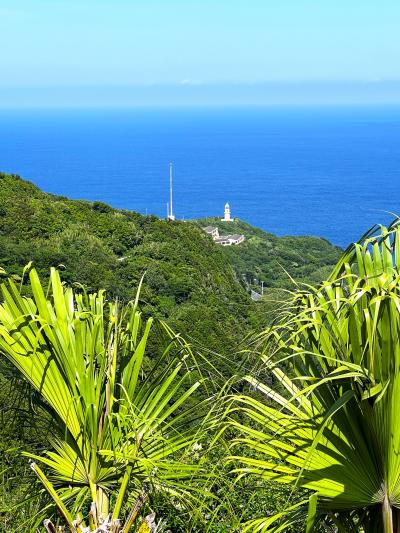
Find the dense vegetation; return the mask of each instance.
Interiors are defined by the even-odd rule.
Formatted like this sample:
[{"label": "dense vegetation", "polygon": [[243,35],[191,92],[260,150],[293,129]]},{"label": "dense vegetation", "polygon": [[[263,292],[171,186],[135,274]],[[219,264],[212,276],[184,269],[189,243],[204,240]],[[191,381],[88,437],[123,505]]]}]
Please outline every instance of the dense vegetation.
[{"label": "dense vegetation", "polygon": [[[45,515],[44,528],[51,533],[127,533],[162,530],[159,516],[170,531],[316,532],[391,533],[399,532],[399,488],[400,484],[398,411],[400,326],[400,230],[396,224],[346,251],[325,284],[294,293],[282,320],[254,337],[248,346],[259,359],[259,365],[222,388],[212,379],[214,369],[164,324],[167,341],[162,357],[154,359],[149,342],[153,319],[144,322],[136,300],[126,307],[105,300],[104,293],[86,294],[62,284],[58,272],[52,269],[49,289],[45,291],[34,268],[29,270],[29,293],[10,279],[1,285],[0,324],[0,350],[21,378],[37,392],[31,403],[42,408],[44,416],[32,411],[31,418],[51,421],[52,429],[44,448],[27,450],[39,486],[29,490],[42,499],[29,500],[15,520],[5,519],[5,531],[34,531]],[[277,491],[277,484],[288,486],[288,490]],[[193,404],[194,393],[201,392]]]},{"label": "dense vegetation", "polygon": [[[124,494],[116,508],[124,519],[129,519],[129,508],[152,484],[151,503],[143,508],[165,518],[167,527],[174,531],[239,531],[244,521],[285,508],[288,500],[301,503],[303,493],[280,487],[269,480],[257,479],[255,492],[253,479],[244,477],[236,483],[226,459],[230,440],[236,436],[236,429],[226,426],[224,434],[214,447],[208,447],[219,430],[213,417],[208,418],[207,434],[201,436],[184,415],[207,398],[225,412],[227,398],[212,398],[235,373],[232,390],[259,395],[240,378],[242,370],[251,371],[251,365],[242,366],[242,360],[257,361],[257,352],[240,342],[252,328],[264,326],[270,321],[268,304],[251,302],[248,291],[264,281],[267,297],[282,289],[294,288],[293,282],[318,282],[325,278],[341,252],[323,239],[303,237],[275,237],[240,221],[228,225],[211,219],[197,222],[168,222],[126,211],[116,210],[100,202],[75,201],[41,192],[38,188],[16,176],[0,174],[0,264],[7,279],[2,295],[7,311],[0,311],[3,340],[2,352],[28,332],[27,342],[44,334],[39,344],[43,350],[34,355],[43,359],[39,366],[44,369],[57,352],[58,365],[69,367],[75,356],[76,370],[70,377],[64,369],[55,379],[60,388],[52,390],[52,379],[47,382],[48,390],[44,392],[42,378],[37,381],[26,371],[24,386],[20,374],[1,358],[0,367],[2,421],[0,439],[3,455],[0,518],[5,531],[27,531],[44,508],[53,521],[61,520],[54,511],[54,503],[63,517],[72,523],[73,516],[88,513],[91,497],[98,508],[104,505],[102,515],[91,516],[88,527],[98,525],[116,501],[116,493]],[[128,450],[125,439],[132,441],[132,417],[119,417],[117,407],[110,416],[110,378],[114,385],[121,379],[121,368],[128,363],[127,354],[136,359],[128,335],[137,335],[136,327],[126,329],[126,323],[115,321],[115,338],[123,338],[116,354],[118,361],[114,378],[101,372],[110,362],[103,357],[114,348],[113,335],[104,323],[95,344],[83,352],[66,341],[60,356],[59,336],[73,330],[75,335],[90,335],[87,329],[79,330],[79,317],[92,313],[112,322],[112,308],[100,312],[97,299],[86,300],[85,293],[105,289],[109,301],[118,300],[117,308],[124,308],[136,295],[137,288],[145,272],[139,305],[145,320],[151,316],[156,318],[143,362],[132,364],[140,374],[142,399],[129,409],[145,408],[140,418],[145,426],[154,423],[145,418],[152,412],[146,401],[159,413],[156,403],[169,388],[165,383],[178,367],[185,403],[177,405],[178,389],[165,397],[164,407],[167,417],[176,412],[184,424],[178,430],[183,447],[174,449],[175,437],[171,442],[171,462],[164,471],[174,495],[172,502],[164,480],[157,483],[152,467],[163,458],[158,454],[157,429],[150,431],[156,455],[153,462],[140,458],[142,437]],[[18,451],[22,449],[41,456],[52,448],[56,450],[57,464],[64,469],[62,474],[50,463],[50,478],[39,476],[37,483],[48,480],[68,504],[65,509],[49,490],[36,492],[40,497],[31,496],[33,479]],[[82,402],[82,408],[77,409],[77,425],[85,428],[86,441],[72,427],[67,443],[63,444],[65,420],[57,409],[64,385],[59,385],[64,379],[72,401]],[[81,461],[83,471],[96,459],[100,485],[110,499],[106,501],[103,492],[96,498],[89,482],[84,492],[84,479],[76,480],[71,470],[68,478],[63,461],[68,456],[72,462]],[[216,245],[199,227],[208,223],[219,226],[222,232],[244,233],[248,240],[239,246],[225,248]],[[61,286],[53,275],[52,291],[46,296],[50,267],[57,267],[61,280],[74,289],[77,316],[65,314],[62,302],[71,298],[71,292]],[[185,452],[184,465],[188,473],[183,501],[179,501],[180,486],[174,468],[183,468],[178,452]],[[124,468],[132,466],[143,460],[143,472],[130,473],[128,483],[133,496],[122,504],[125,495]],[[81,372],[80,380],[97,381],[99,394],[91,396],[95,389],[87,385],[87,397],[78,396],[85,389],[76,388],[75,377]],[[49,322],[46,305],[59,317],[51,326],[53,338],[42,332],[37,323]],[[186,344],[176,339],[170,329],[157,319],[161,319],[191,342],[195,356]],[[88,419],[83,411],[99,400],[97,418]],[[41,293],[38,279],[30,267],[22,277],[22,268],[32,261],[45,290]],[[203,496],[190,511],[185,505],[198,490]],[[23,360],[29,367],[32,351],[24,341],[20,346],[26,353]],[[96,434],[104,431],[98,456],[94,457]],[[205,504],[202,521],[195,520],[194,508]],[[202,471],[195,473],[189,463],[194,458],[202,463]],[[183,369],[176,357],[185,354],[184,359],[195,357]],[[302,531],[303,516],[296,516],[294,531]],[[258,368],[257,375],[270,380],[269,371]],[[164,440],[173,426],[170,422],[162,431]],[[103,458],[114,458],[103,473]],[[125,401],[115,393],[115,407]],[[28,500],[19,508],[14,505],[24,499],[24,490]],[[161,392],[143,396],[145,388]],[[167,343],[170,362],[163,356]],[[196,415],[203,416],[206,412],[196,408]],[[13,363],[14,348],[7,354]],[[245,445],[234,450],[244,453]],[[115,511],[114,531],[118,527]],[[189,394],[194,383],[199,385]],[[72,500],[79,492],[79,501]]]},{"label": "dense vegetation", "polygon": [[[110,298],[117,297],[123,301],[131,301],[144,272],[145,279],[141,295],[142,310],[147,314],[167,320],[170,325],[188,338],[198,340],[203,347],[226,355],[231,353],[254,323],[255,317],[262,321],[263,310],[253,304],[247,292],[255,278],[274,288],[294,287],[287,273],[297,281],[321,281],[340,255],[339,250],[323,239],[303,237],[277,237],[242,222],[229,223],[229,231],[244,233],[248,240],[240,246],[230,247],[217,246],[195,223],[166,221],[132,212],[114,209],[101,202],[76,201],[42,192],[34,185],[15,176],[0,174],[0,265],[9,274],[20,275],[25,265],[32,261],[40,276],[46,279],[50,267],[62,265],[61,276],[68,284],[79,283],[89,290],[105,289]],[[219,227],[226,232],[226,224],[218,222]]]},{"label": "dense vegetation", "polygon": [[134,296],[141,277],[145,272],[145,279],[141,293],[142,310],[148,314],[168,320],[171,326],[189,337],[193,336],[210,349],[226,352],[231,351],[242,332],[251,310],[251,302],[222,253],[195,224],[169,222],[127,211],[116,210],[100,202],[75,201],[44,193],[32,184],[14,176],[0,174],[0,265],[9,274],[21,275],[23,267],[31,260],[42,278],[47,278],[50,266],[60,266],[61,278],[69,284],[79,283],[89,290],[105,289],[110,298],[117,297],[123,301],[130,301]]}]

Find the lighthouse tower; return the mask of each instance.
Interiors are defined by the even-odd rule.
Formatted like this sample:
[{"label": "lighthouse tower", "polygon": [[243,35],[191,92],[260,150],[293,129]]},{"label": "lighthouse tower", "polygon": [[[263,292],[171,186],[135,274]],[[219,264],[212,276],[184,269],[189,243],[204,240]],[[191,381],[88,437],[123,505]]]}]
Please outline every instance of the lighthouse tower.
[{"label": "lighthouse tower", "polygon": [[224,218],[220,220],[223,221],[228,222],[235,221],[233,220],[235,219],[231,218],[229,202],[225,204],[224,213]]}]

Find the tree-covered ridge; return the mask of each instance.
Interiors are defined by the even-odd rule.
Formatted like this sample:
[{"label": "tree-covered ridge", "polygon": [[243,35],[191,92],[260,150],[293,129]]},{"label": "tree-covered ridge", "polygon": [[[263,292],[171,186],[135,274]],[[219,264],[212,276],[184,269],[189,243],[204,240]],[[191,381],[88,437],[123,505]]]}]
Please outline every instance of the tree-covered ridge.
[{"label": "tree-covered ridge", "polygon": [[193,336],[214,350],[230,346],[236,332],[242,333],[251,305],[250,299],[240,284],[220,248],[216,247],[195,224],[165,221],[152,216],[147,217],[133,212],[114,209],[104,203],[71,200],[67,198],[44,193],[32,184],[15,176],[0,174],[0,265],[10,274],[20,275],[25,264],[31,261],[44,279],[48,274],[49,267],[63,265],[61,271],[62,279],[70,284],[79,283],[89,290],[106,289],[109,298],[117,297],[125,301],[132,300],[142,275],[146,272],[141,297],[141,307],[145,312],[169,320],[173,327],[186,335]]},{"label": "tree-covered ridge", "polygon": [[[230,354],[252,325],[259,322],[264,312],[252,302],[246,292],[256,279],[264,282],[266,287],[289,287],[292,283],[287,272],[296,280],[311,282],[321,280],[332,267],[339,255],[339,250],[323,239],[303,237],[277,237],[240,221],[227,224],[214,219],[198,222],[171,222],[129,211],[115,209],[103,203],[74,200],[42,192],[38,187],[14,175],[0,174],[0,264],[9,274],[20,275],[24,266],[31,261],[44,280],[51,267],[62,265],[60,270],[63,280],[69,284],[78,283],[91,291],[105,289],[109,297],[128,301],[132,299],[142,275],[146,273],[141,296],[141,306],[145,313],[168,320],[172,327],[189,338],[197,340],[208,349]],[[245,233],[247,240],[239,246],[225,247],[217,245],[198,227],[207,223],[216,224],[224,232]]]},{"label": "tree-covered ridge", "polygon": [[225,222],[217,218],[209,218],[197,221],[201,227],[209,225],[217,227],[221,235],[232,234],[244,234],[247,240],[237,246],[229,246],[223,247],[223,251],[238,275],[247,285],[258,285],[263,281],[265,287],[277,288],[288,287],[294,287],[291,278],[297,282],[317,283],[326,278],[341,255],[342,250],[325,239],[317,237],[288,236],[280,237],[264,231],[238,219],[232,222]]}]

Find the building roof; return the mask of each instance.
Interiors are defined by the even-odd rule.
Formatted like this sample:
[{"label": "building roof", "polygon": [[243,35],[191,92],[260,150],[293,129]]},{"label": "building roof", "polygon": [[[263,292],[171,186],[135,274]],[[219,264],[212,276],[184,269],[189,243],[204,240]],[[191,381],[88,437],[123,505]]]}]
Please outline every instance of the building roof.
[{"label": "building roof", "polygon": [[213,231],[218,230],[218,228],[214,226],[209,226],[201,228],[206,232],[208,233],[209,232],[215,232]]},{"label": "building roof", "polygon": [[244,235],[234,234],[230,234],[232,235],[221,235],[217,238],[215,240],[216,243],[227,242],[231,241],[235,242],[244,240]]},{"label": "building roof", "polygon": [[238,240],[244,237],[244,235],[238,234],[231,234],[224,237],[235,240]]},{"label": "building roof", "polygon": [[245,235],[235,234],[230,234],[228,235],[220,235],[219,239],[218,240],[239,240],[245,237],[243,236]]},{"label": "building roof", "polygon": [[251,290],[251,299],[254,301],[258,301],[262,300],[262,295],[259,293],[253,290]]}]

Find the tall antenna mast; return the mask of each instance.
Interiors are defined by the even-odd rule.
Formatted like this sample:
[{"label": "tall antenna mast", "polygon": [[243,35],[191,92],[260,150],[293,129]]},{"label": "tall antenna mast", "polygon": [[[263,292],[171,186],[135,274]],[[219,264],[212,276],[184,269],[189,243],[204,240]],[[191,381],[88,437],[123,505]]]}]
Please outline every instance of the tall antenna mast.
[{"label": "tall antenna mast", "polygon": [[169,212],[168,219],[171,220],[175,220],[175,217],[173,213],[173,190],[172,171],[172,162],[170,162],[170,193]]}]

